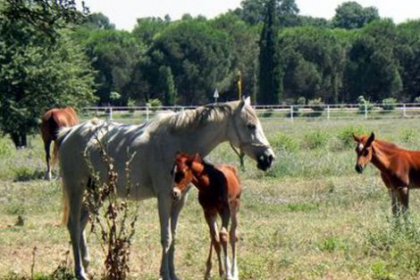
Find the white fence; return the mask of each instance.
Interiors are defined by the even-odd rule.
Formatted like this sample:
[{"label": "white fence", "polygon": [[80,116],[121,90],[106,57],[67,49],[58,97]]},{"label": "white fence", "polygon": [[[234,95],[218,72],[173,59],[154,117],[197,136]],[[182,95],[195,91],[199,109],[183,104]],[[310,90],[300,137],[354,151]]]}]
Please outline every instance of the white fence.
[{"label": "white fence", "polygon": [[[298,119],[317,119],[321,120],[344,119],[369,119],[392,118],[420,118],[420,103],[401,103],[396,105],[368,104],[342,104],[310,105],[258,105],[254,107],[260,117],[287,119],[291,121]],[[147,120],[154,115],[159,112],[171,110],[172,111],[179,111],[194,108],[198,106],[162,106],[153,108],[149,106],[134,106],[130,107],[116,106],[106,106],[102,107],[86,107],[82,109],[84,115],[91,116],[105,116],[109,119],[119,118],[125,115],[131,115]]]}]

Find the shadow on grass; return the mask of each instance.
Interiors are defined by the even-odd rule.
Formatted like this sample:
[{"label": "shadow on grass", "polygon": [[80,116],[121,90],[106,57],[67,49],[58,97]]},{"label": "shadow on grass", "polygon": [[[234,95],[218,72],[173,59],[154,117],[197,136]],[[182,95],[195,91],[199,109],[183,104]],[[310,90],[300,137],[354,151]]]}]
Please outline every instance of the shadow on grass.
[{"label": "shadow on grass", "polygon": [[40,170],[36,170],[25,168],[20,168],[16,170],[15,171],[14,182],[24,182],[34,180],[44,179],[45,173],[45,172]]}]

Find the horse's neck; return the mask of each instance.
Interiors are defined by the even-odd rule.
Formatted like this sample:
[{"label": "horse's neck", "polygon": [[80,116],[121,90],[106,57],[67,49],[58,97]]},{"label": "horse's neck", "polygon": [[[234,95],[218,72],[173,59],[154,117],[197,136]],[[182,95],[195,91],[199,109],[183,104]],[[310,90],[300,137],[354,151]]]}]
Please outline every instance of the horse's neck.
[{"label": "horse's neck", "polygon": [[202,164],[197,164],[193,169],[193,179],[192,183],[201,191],[205,188],[207,188],[210,184],[209,172],[208,172],[211,167],[209,164],[204,163]]},{"label": "horse's neck", "polygon": [[203,157],[207,155],[215,148],[221,143],[228,140],[226,131],[227,129],[227,119],[225,123],[208,123],[205,127],[199,128],[194,131],[189,133],[188,138],[190,141],[182,143],[185,147],[185,151],[189,151],[191,153],[200,153]]},{"label": "horse's neck", "polygon": [[397,151],[399,149],[386,143],[376,141],[372,143],[373,152],[372,158],[372,162],[379,170],[384,171],[385,171],[389,168],[390,162],[390,157],[392,157]]}]

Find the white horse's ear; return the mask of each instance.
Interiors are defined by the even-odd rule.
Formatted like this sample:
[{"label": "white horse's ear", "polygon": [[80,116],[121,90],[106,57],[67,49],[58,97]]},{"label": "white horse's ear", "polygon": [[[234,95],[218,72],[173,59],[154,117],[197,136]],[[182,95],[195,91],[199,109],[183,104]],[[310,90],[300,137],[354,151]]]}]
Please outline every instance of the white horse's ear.
[{"label": "white horse's ear", "polygon": [[250,106],[251,104],[251,100],[250,96],[248,96],[244,98],[244,105],[246,106]]}]

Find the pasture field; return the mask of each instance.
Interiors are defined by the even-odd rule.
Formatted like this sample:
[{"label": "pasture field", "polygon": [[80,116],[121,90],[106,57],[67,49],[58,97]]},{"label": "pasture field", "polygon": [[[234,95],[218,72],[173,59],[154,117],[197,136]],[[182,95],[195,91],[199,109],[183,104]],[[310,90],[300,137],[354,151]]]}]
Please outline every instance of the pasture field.
[{"label": "pasture field", "polygon": [[[411,220],[398,228],[391,217],[390,200],[376,169],[370,165],[362,176],[354,171],[355,157],[352,132],[375,132],[377,138],[392,141],[406,148],[420,149],[420,123],[418,119],[316,121],[302,120],[294,121],[262,118],[264,129],[277,155],[273,168],[266,174],[258,170],[250,159],[245,160],[246,171],[240,171],[244,190],[239,218],[238,265],[241,279],[420,279],[420,192],[415,190],[411,194]],[[67,229],[61,225],[62,195],[59,179],[49,182],[42,179],[45,171],[44,155],[40,136],[36,135],[31,140],[31,148],[16,151],[7,137],[0,140],[0,279],[63,279],[53,276],[58,267],[65,265],[72,269],[72,259]],[[182,279],[203,279],[209,243],[209,233],[200,207],[196,199],[197,191],[192,189],[186,206],[181,214],[177,238],[176,261],[178,276]],[[161,250],[158,217],[155,199],[139,202],[139,215],[130,255],[130,279],[158,279]],[[89,230],[88,239],[92,256],[91,271],[94,279],[100,279],[103,265],[103,255],[98,234]],[[238,165],[238,159],[227,143],[223,144],[210,154],[208,159],[215,163],[229,163]],[[123,116],[119,121],[129,123],[138,122]],[[213,275],[217,274],[217,267],[214,259]]]}]

